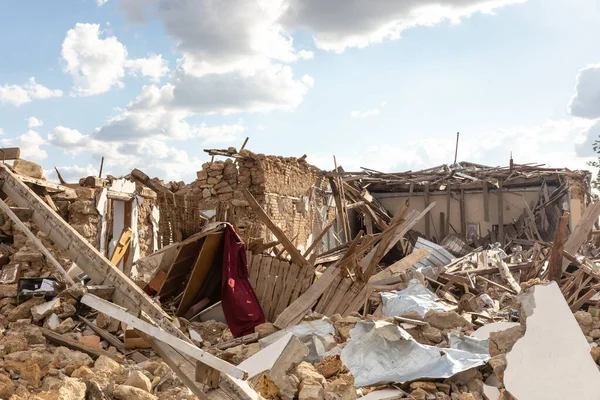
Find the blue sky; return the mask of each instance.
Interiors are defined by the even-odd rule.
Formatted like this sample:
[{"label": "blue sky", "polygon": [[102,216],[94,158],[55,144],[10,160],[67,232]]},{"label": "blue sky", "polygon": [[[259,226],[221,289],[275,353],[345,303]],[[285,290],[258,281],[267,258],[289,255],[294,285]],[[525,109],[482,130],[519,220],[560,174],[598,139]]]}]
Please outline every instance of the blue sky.
[{"label": "blue sky", "polygon": [[58,2],[26,0],[6,3],[0,9],[0,145],[21,147],[23,156],[40,163],[49,171],[56,165],[70,181],[97,172],[101,156],[106,158],[105,171],[118,176],[136,167],[162,179],[191,181],[206,159],[203,148],[239,147],[247,135],[249,150],[297,157],[307,153],[309,161],[324,169],[333,168],[333,154],[348,171],[362,166],[385,171],[418,169],[452,161],[456,131],[461,131],[459,159],[494,165],[507,164],[511,150],[517,163],[539,162],[558,167],[583,168],[592,155],[591,144],[600,134],[600,6],[597,1],[523,0],[325,0],[176,0],[65,0]]}]

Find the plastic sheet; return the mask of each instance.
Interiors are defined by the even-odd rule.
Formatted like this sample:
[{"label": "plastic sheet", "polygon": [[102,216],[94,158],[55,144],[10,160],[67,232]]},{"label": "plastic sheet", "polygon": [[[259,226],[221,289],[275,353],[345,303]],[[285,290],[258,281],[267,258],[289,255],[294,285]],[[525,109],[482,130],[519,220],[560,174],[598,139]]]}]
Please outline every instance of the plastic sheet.
[{"label": "plastic sheet", "polygon": [[461,350],[422,345],[415,341],[408,333],[397,326],[383,321],[364,321],[359,323],[350,332],[351,338],[341,354],[342,360],[354,377],[356,386],[364,386],[391,383],[402,383],[424,378],[448,378],[460,372],[485,364],[489,358],[489,354],[477,354]]},{"label": "plastic sheet", "polygon": [[411,280],[408,287],[404,290],[395,292],[387,292],[381,293],[382,303],[383,303],[382,312],[384,316],[389,317],[398,316],[411,311],[416,311],[423,317],[429,310],[447,311],[451,307],[444,305],[436,295],[416,280]]}]

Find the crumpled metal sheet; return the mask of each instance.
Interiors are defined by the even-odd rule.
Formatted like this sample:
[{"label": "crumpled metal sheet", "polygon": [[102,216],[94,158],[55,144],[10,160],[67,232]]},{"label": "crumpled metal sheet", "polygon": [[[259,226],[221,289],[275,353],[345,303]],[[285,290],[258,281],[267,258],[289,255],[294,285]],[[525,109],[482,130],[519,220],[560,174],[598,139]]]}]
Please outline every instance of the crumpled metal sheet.
[{"label": "crumpled metal sheet", "polygon": [[350,331],[351,339],[342,351],[341,358],[354,377],[356,386],[364,386],[391,383],[402,383],[424,378],[447,378],[466,370],[483,365],[490,359],[489,354],[477,354],[461,350],[422,345],[417,342],[405,331],[393,324],[383,321],[361,321]]},{"label": "crumpled metal sheet", "polygon": [[381,293],[381,297],[383,305],[382,310],[383,315],[387,317],[399,316],[406,312],[415,311],[424,317],[429,310],[446,311],[450,310],[450,307],[444,305],[436,295],[416,280],[411,280],[408,287],[402,291],[388,292]]}]

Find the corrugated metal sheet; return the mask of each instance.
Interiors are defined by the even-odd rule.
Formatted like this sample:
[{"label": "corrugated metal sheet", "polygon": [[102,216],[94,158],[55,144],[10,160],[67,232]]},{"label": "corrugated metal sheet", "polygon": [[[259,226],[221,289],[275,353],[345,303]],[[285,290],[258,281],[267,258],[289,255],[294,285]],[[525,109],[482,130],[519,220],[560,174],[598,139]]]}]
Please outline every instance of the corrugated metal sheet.
[{"label": "corrugated metal sheet", "polygon": [[413,251],[425,247],[429,249],[431,253],[428,257],[424,258],[413,266],[415,268],[423,268],[428,267],[436,269],[445,266],[449,263],[456,257],[442,247],[423,238],[419,237],[414,247]]}]

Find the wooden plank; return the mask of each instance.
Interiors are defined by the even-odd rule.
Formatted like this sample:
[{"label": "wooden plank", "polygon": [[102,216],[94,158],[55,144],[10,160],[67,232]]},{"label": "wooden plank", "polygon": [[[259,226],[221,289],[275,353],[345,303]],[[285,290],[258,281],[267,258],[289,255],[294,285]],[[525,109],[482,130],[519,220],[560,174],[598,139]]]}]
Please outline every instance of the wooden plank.
[{"label": "wooden plank", "polygon": [[333,225],[334,221],[329,222],[326,226],[318,236],[313,241],[306,251],[304,252],[303,256],[304,258],[308,257],[315,248],[320,244],[322,239],[324,236],[329,230]]},{"label": "wooden plank", "polygon": [[346,219],[344,215],[343,199],[341,197],[337,182],[335,178],[331,177],[329,179],[330,185],[335,202],[336,206],[337,215],[338,223],[342,226],[343,238],[343,243],[349,242],[349,234],[348,229],[346,223]]},{"label": "wooden plank", "polygon": [[[298,274],[298,278],[296,282],[294,282],[293,290],[287,305],[286,306],[292,303],[302,294],[304,290],[305,282],[310,275],[310,277],[314,276],[314,267],[308,266],[304,267],[300,267],[299,266],[300,270]],[[307,289],[310,285],[310,282],[306,287]]]},{"label": "wooden plank", "polygon": [[423,247],[416,250],[410,254],[381,271],[370,278],[369,282],[374,284],[378,281],[382,280],[401,273],[414,265],[431,254],[431,252],[427,247]]},{"label": "wooden plank", "polygon": [[361,262],[361,269],[365,271],[365,275],[367,281],[373,273],[377,265],[381,260],[411,228],[426,215],[436,205],[435,201],[426,208],[422,212],[418,213],[412,217],[408,217],[401,225],[394,228],[393,222],[390,226],[391,233],[387,238],[385,238],[366,255]]},{"label": "wooden plank", "polygon": [[58,178],[61,185],[64,185],[68,183],[63,179],[63,178],[61,174],[57,168],[56,165],[54,168]]},{"label": "wooden plank", "polygon": [[338,267],[338,262],[328,268],[314,284],[295,301],[282,312],[276,320],[274,324],[278,329],[285,329],[299,317],[303,317],[309,309],[311,309],[324,292],[340,274]]},{"label": "wooden plank", "polygon": [[[343,277],[335,291],[331,294],[330,298],[324,308],[323,314],[327,316],[331,316],[336,313],[338,307],[349,290],[354,283],[349,277]],[[343,307],[347,307],[346,303]]]},{"label": "wooden plank", "polygon": [[256,287],[258,279],[260,268],[260,255],[253,255],[249,250],[247,253],[247,262],[249,269],[249,279],[252,287],[256,292]]},{"label": "wooden plank", "polygon": [[445,220],[445,215],[442,211],[440,214],[440,238],[438,238],[439,242],[437,243],[441,243],[443,239],[447,236],[447,234],[445,230],[445,224],[446,218]]},{"label": "wooden plank", "polygon": [[373,217],[372,217],[370,212],[364,214],[364,222],[367,235],[372,235],[373,233]]},{"label": "wooden plank", "polygon": [[[425,207],[428,207],[430,203],[429,194],[429,183],[426,183],[424,187],[424,195]],[[430,227],[430,218],[429,216],[425,218],[425,236],[429,239],[431,238]]]},{"label": "wooden plank", "polygon": [[51,182],[40,179],[19,175],[14,175],[21,181],[27,183],[32,184],[49,189],[56,192],[63,192],[64,198],[73,199],[77,199],[77,194],[75,190],[66,186],[61,185]]},{"label": "wooden plank", "polygon": [[364,286],[361,291],[348,306],[344,311],[342,315],[348,315],[353,312],[358,312],[363,305],[364,304],[364,300],[369,290],[368,285],[364,285]]},{"label": "wooden plank", "polygon": [[465,194],[464,189],[461,189],[460,196],[460,213],[461,233],[462,239],[465,240],[467,239],[466,218],[465,201]]},{"label": "wooden plank", "polygon": [[555,232],[554,240],[549,260],[548,271],[548,279],[553,280],[559,283],[561,277],[563,272],[562,270],[563,254],[565,242],[567,234],[566,230],[569,217],[569,213],[565,212],[560,218],[557,224]]},{"label": "wooden plank", "polygon": [[341,274],[334,279],[327,289],[326,289],[316,305],[315,312],[322,314],[324,313],[324,311],[341,283],[343,278]]},{"label": "wooden plank", "polygon": [[[65,221],[55,213],[42,201],[18,178],[5,166],[0,165],[0,181],[2,185],[1,189],[17,206],[33,209],[32,220],[41,231],[47,234],[49,238],[56,246],[65,250],[69,256],[92,280],[95,284],[115,287],[112,300],[116,303],[130,309],[141,310],[145,312],[163,329],[185,340],[190,340],[184,334],[171,323],[167,314],[134,283],[129,278],[116,268],[97,250]],[[174,353],[170,353],[173,357],[165,360],[170,366],[184,361],[182,356]],[[188,387],[196,394],[201,393],[201,389],[192,383]],[[223,229],[217,225],[212,229]],[[166,350],[171,348],[167,346],[162,347]],[[188,378],[177,375],[183,380]]]},{"label": "wooden plank", "polygon": [[340,314],[344,317],[345,310],[349,307],[359,294],[365,285],[363,282],[357,281],[355,282],[351,282],[350,286],[339,302],[335,309],[334,314]]},{"label": "wooden plank", "polygon": [[269,310],[269,320],[271,321],[275,319],[274,317],[275,311],[280,300],[282,296],[282,294],[287,278],[287,276],[290,270],[290,264],[286,261],[278,260],[277,279],[273,288],[273,294],[271,297],[271,304]]},{"label": "wooden plank", "polygon": [[505,244],[504,229],[504,218],[503,214],[504,210],[503,193],[503,182],[499,180],[498,185],[499,185],[497,193],[498,193],[497,197],[498,201],[498,237],[497,239],[500,243],[503,248]]},{"label": "wooden plank", "polygon": [[173,195],[171,191],[164,186],[159,183],[158,180],[149,178],[145,173],[138,169],[134,169],[130,174],[130,176],[139,182],[156,192],[161,193]]},{"label": "wooden plank", "polygon": [[[597,223],[600,216],[600,200],[597,200],[589,205],[584,212],[579,222],[575,228],[571,233],[564,246],[565,251],[575,256],[579,249],[584,244],[594,225]],[[562,270],[565,271],[569,264],[569,261],[565,259],[562,264]]]},{"label": "wooden plank", "polygon": [[483,183],[482,189],[483,193],[483,203],[484,217],[484,221],[489,222],[490,222],[489,207],[489,193],[488,182],[484,180]]},{"label": "wooden plank", "polygon": [[248,190],[244,190],[245,197],[253,211],[259,218],[276,237],[281,243],[285,249],[290,255],[292,261],[298,265],[307,265],[308,262],[299,251],[287,237],[280,228],[276,226],[274,222],[269,217]]},{"label": "wooden plank", "polygon": [[275,310],[273,314],[273,320],[275,320],[280,313],[289,305],[292,294],[295,287],[298,283],[302,281],[299,276],[301,272],[301,267],[297,265],[292,263],[289,267],[285,268],[288,270],[286,280],[283,288],[282,293],[276,305]]},{"label": "wooden plank", "polygon": [[192,270],[176,313],[177,316],[182,316],[194,305],[197,300],[202,300],[196,298],[202,287],[211,269],[215,266],[215,262],[223,251],[223,247],[224,233],[216,233],[206,237],[203,243],[198,257]]},{"label": "wooden plank", "polygon": [[9,160],[15,160],[20,158],[20,148],[14,147],[16,148],[0,148],[0,160],[4,161]]},{"label": "wooden plank", "polygon": [[[452,199],[450,186],[448,185],[447,189],[446,202],[446,213],[445,218],[446,216],[444,227],[445,225],[444,232],[445,236],[450,234],[450,219],[451,203]],[[443,240],[443,238],[440,239]]]},{"label": "wooden plank", "polygon": [[571,311],[574,312],[578,311],[580,308],[584,306],[587,301],[588,301],[597,294],[597,290],[590,289],[579,299],[572,305],[570,307]]},{"label": "wooden plank", "polygon": [[122,322],[156,339],[168,344],[172,347],[217,370],[238,379],[247,379],[247,373],[239,368],[216,357],[202,350],[190,343],[180,339],[156,326],[150,324],[128,313],[126,309],[105,300],[89,294],[85,294],[80,301],[90,307]]},{"label": "wooden plank", "polygon": [[265,312],[267,304],[270,300],[270,293],[267,293],[267,289],[269,286],[269,282],[271,279],[271,265],[274,260],[274,257],[263,257],[261,263],[261,270],[259,279],[257,296],[258,296],[260,304],[264,314],[269,315]]},{"label": "wooden plank", "polygon": [[123,258],[129,247],[131,242],[132,234],[131,228],[125,228],[122,233],[116,245],[110,260],[113,265],[117,266]]},{"label": "wooden plank", "polygon": [[91,329],[110,344],[119,350],[125,350],[125,346],[123,342],[122,342],[117,338],[109,332],[99,327],[92,322],[81,316],[78,318],[87,325]]},{"label": "wooden plank", "polygon": [[[50,252],[41,242],[21,220],[16,216],[11,209],[5,202],[0,199],[0,207],[18,227],[20,229],[25,233],[29,240],[43,253],[46,258],[59,272],[65,281],[71,285],[76,285],[72,278],[68,275],[66,271],[58,261],[54,257]],[[48,211],[52,212],[50,208]],[[43,203],[47,206],[49,205]]]},{"label": "wooden plank", "polygon": [[73,350],[80,351],[89,355],[95,358],[101,356],[105,356],[114,360],[122,364],[124,363],[124,359],[115,354],[111,353],[102,349],[98,347],[90,346],[77,341],[71,339],[63,335],[54,332],[46,328],[39,327],[44,337],[46,337],[50,341],[59,345],[67,347]]},{"label": "wooden plank", "polygon": [[271,308],[274,302],[275,289],[279,279],[280,265],[282,263],[278,258],[274,258],[271,262],[270,268],[269,279],[268,279],[264,297],[265,303],[264,313],[266,318],[269,318]]}]

